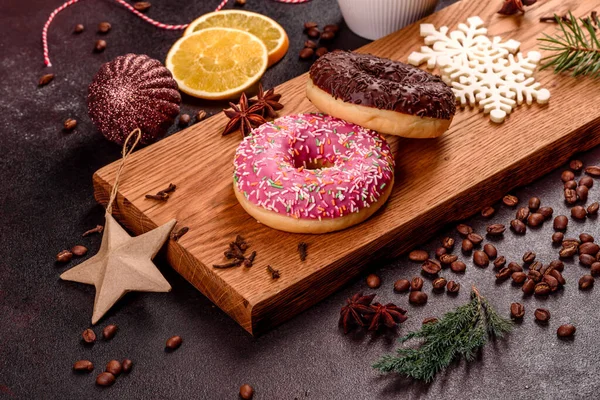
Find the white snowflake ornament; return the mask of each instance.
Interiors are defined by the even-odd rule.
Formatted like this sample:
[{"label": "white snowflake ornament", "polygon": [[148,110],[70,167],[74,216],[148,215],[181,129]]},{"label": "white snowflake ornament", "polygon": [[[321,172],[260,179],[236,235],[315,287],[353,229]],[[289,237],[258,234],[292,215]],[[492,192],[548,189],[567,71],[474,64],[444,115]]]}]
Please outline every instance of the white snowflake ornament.
[{"label": "white snowflake ornament", "polygon": [[451,86],[461,106],[479,106],[496,123],[501,123],[514,108],[524,102],[531,105],[534,99],[540,104],[547,103],[550,97],[549,90],[540,89],[540,85],[532,76],[541,58],[540,52],[532,51],[525,56],[521,53],[517,53],[521,43],[512,39],[505,42],[499,37],[495,37],[490,40],[483,22],[480,17],[470,17],[466,24],[460,23],[457,30],[449,32],[449,27],[442,27],[438,30],[431,24],[421,24],[421,33],[427,46],[422,47],[420,52],[413,52],[408,59],[409,64],[418,66],[425,62],[430,69],[438,67],[445,82]]}]

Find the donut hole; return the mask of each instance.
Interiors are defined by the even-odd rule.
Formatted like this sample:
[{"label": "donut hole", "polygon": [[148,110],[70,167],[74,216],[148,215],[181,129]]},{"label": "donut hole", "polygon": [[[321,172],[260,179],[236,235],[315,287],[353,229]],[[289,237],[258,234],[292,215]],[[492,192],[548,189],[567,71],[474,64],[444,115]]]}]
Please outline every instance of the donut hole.
[{"label": "donut hole", "polygon": [[322,158],[313,159],[304,157],[293,157],[292,162],[292,166],[297,169],[302,168],[306,170],[320,170],[330,168],[334,166],[334,162],[328,159]]}]

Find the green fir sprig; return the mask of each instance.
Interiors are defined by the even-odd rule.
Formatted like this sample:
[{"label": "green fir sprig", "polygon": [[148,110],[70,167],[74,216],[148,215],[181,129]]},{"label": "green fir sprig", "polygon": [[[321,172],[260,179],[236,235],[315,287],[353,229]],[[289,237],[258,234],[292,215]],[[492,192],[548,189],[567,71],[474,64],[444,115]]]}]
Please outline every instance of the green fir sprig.
[{"label": "green fir sprig", "polygon": [[489,338],[500,337],[511,330],[513,325],[511,321],[500,316],[480,293],[473,286],[470,302],[446,314],[439,321],[426,324],[418,331],[412,332],[400,339],[400,343],[404,343],[411,339],[422,339],[418,348],[404,346],[398,349],[396,355],[387,355],[382,357],[373,367],[383,372],[396,372],[420,380],[428,382],[432,380],[437,373],[445,368],[455,360],[463,358],[470,362],[476,357],[477,353],[487,342]]},{"label": "green fir sprig", "polygon": [[553,68],[556,73],[561,73],[567,71],[572,71],[572,76],[587,75],[595,78],[600,77],[600,43],[593,24],[597,23],[596,18],[577,19],[571,13],[566,17],[554,16],[559,29],[557,33],[553,36],[544,33],[544,37],[537,40],[545,43],[539,47],[543,50],[551,51],[552,54],[542,59],[542,65],[540,69]]}]

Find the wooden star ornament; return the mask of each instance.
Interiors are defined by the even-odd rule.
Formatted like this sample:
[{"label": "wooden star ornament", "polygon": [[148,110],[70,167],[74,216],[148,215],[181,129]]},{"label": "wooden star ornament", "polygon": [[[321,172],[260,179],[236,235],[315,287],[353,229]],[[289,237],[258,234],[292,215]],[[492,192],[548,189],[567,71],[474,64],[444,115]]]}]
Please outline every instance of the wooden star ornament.
[{"label": "wooden star ornament", "polygon": [[92,324],[96,324],[109,309],[126,293],[130,291],[161,292],[169,292],[172,288],[154,264],[152,260],[167,239],[177,220],[173,220],[155,229],[136,237],[131,237],[119,224],[108,211],[105,216],[106,220],[101,246],[97,254],[91,258],[63,273],[60,279],[94,285],[96,290],[92,319]]}]

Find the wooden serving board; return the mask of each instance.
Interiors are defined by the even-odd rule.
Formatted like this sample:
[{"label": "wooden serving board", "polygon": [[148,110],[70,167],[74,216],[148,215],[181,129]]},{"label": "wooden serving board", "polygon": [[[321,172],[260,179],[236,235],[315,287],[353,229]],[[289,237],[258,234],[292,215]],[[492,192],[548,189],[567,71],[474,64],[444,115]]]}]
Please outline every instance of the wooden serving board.
[{"label": "wooden serving board", "polygon": [[[485,205],[495,202],[511,189],[529,182],[563,164],[574,152],[587,150],[600,143],[600,80],[553,75],[549,70],[535,73],[542,84],[552,92],[549,105],[520,106],[503,124],[497,125],[476,110],[458,110],[449,132],[434,140],[412,140],[388,137],[397,161],[396,182],[388,203],[368,221],[344,231],[322,235],[289,234],[265,227],[246,214],[235,198],[232,187],[233,156],[240,139],[238,134],[220,136],[227,119],[221,113],[133,154],[122,177],[114,213],[123,224],[139,235],[175,217],[179,226],[189,226],[189,232],[177,242],[168,242],[167,260],[177,271],[249,332],[255,334],[283,322],[337,290],[377,257],[393,257],[409,250],[446,223],[472,215]],[[527,8],[526,14],[507,17],[495,14],[502,1],[464,0],[425,19],[437,27],[445,25],[453,29],[470,16],[480,16],[487,24],[490,34],[520,40],[522,51],[535,50],[542,31],[554,33],[556,26],[537,22],[540,17],[571,10],[578,17],[587,16],[595,8],[600,11],[600,1],[546,0]],[[358,51],[402,61],[422,45],[418,23],[363,47]],[[211,265],[225,262],[223,252],[237,234],[241,234],[258,254],[253,267],[216,270]],[[305,97],[306,74],[279,85],[277,92],[283,93],[284,114],[317,111]],[[118,166],[117,161],[99,170],[94,176],[95,196],[99,202],[106,204]],[[165,188],[170,183],[176,183],[177,189],[165,204],[145,199],[144,195]],[[308,259],[301,263],[296,246],[302,241],[308,243]],[[269,264],[280,270],[281,278],[272,280],[265,267]]]}]

